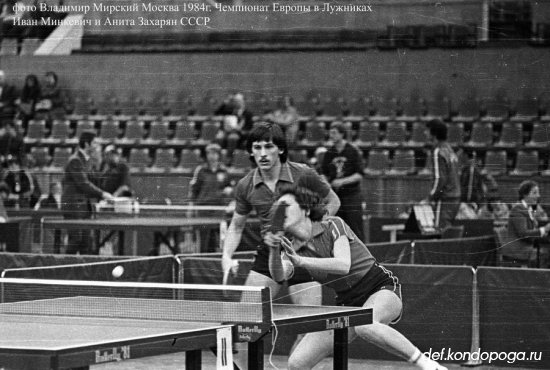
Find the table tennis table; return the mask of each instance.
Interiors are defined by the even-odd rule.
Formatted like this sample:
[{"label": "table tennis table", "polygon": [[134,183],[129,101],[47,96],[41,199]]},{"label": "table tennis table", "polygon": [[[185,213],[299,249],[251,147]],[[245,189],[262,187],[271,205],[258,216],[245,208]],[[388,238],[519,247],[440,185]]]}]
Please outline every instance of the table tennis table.
[{"label": "table tennis table", "polygon": [[224,218],[201,217],[148,217],[110,217],[91,219],[71,219],[43,218],[42,223],[42,229],[87,230],[105,230],[110,232],[103,238],[97,238],[97,244],[99,248],[114,235],[118,231],[118,255],[124,255],[124,243],[126,231],[150,231],[155,233],[155,248],[149,253],[152,255],[159,251],[157,249],[160,242],[166,244],[174,254],[178,253],[179,232],[184,231],[188,231],[195,227],[219,229],[220,223],[224,221]]},{"label": "table tennis table", "polygon": [[[0,303],[0,368],[13,369],[53,369],[80,368],[95,364],[125,360],[177,352],[186,352],[186,369],[201,369],[202,351],[216,348],[221,330],[230,330],[233,342],[248,342],[248,369],[264,369],[264,337],[274,329],[297,334],[328,330],[334,330],[334,369],[347,370],[348,328],[372,323],[372,310],[352,307],[308,306],[272,304],[269,289],[263,288],[224,286],[232,292],[242,288],[246,292],[256,289],[259,293],[261,312],[253,305],[248,317],[243,302],[208,302],[197,300],[171,299],[131,298],[107,296],[119,285],[134,285],[151,289],[170,288],[181,284],[92,282],[110,293],[103,297],[93,296],[71,296],[48,299],[20,300],[9,299],[9,294],[5,294],[5,284],[28,284],[33,286],[34,292],[44,291],[44,281],[65,285],[79,284],[86,286],[91,282],[1,278],[2,297],[8,296],[7,302]],[[220,312],[226,315],[230,310],[236,321],[226,322],[219,316]],[[211,314],[214,305],[221,309]],[[249,320],[252,314],[257,318],[253,321]],[[182,319],[183,315],[193,320]],[[261,318],[258,322],[258,312]]]}]

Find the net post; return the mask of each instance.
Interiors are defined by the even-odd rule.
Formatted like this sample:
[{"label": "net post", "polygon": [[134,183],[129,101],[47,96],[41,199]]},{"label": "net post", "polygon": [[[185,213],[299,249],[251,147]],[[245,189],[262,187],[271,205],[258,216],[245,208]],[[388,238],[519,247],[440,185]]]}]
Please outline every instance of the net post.
[{"label": "net post", "polygon": [[478,351],[480,347],[480,334],[479,311],[479,296],[477,280],[477,270],[472,267],[473,274],[472,287],[472,335],[470,352],[470,356],[469,360],[461,365],[469,367],[481,366],[483,362],[479,358],[475,360],[472,359],[472,355]]}]

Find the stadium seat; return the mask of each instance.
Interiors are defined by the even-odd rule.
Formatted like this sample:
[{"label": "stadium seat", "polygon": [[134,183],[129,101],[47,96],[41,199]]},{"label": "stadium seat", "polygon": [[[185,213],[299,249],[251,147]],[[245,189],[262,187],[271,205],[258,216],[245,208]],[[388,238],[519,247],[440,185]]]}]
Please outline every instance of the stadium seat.
[{"label": "stadium seat", "polygon": [[304,137],[301,143],[302,145],[313,146],[324,145],[326,138],[326,131],[324,122],[316,121],[311,121],[306,123],[306,125]]},{"label": "stadium seat", "polygon": [[194,122],[180,121],[176,121],[175,128],[174,137],[167,142],[171,145],[185,145],[191,143],[196,139],[195,124]]},{"label": "stadium seat", "polygon": [[502,97],[494,97],[486,98],[482,99],[481,104],[481,110],[486,114],[482,117],[482,121],[489,122],[501,122],[509,118],[510,112],[510,104],[509,100],[505,97],[501,96]]},{"label": "stadium seat", "polygon": [[505,150],[488,150],[485,156],[485,161],[484,166],[482,172],[490,175],[495,176],[506,174],[507,170],[507,155]]},{"label": "stadium seat", "polygon": [[98,140],[101,144],[106,144],[116,142],[120,134],[119,121],[105,120],[100,123],[100,130]]},{"label": "stadium seat", "polygon": [[168,136],[168,122],[153,121],[151,123],[148,137],[142,142],[153,145],[159,145],[163,143],[167,140]]},{"label": "stadium seat", "polygon": [[479,100],[477,98],[470,96],[463,99],[459,101],[457,108],[457,116],[453,117],[453,121],[462,122],[472,122],[478,119],[480,115],[481,109]]},{"label": "stadium seat", "polygon": [[481,148],[491,146],[493,141],[493,127],[492,123],[488,122],[475,122],[473,125],[470,139],[465,145],[470,147]]},{"label": "stadium seat", "polygon": [[361,148],[368,148],[377,145],[379,139],[380,131],[380,126],[379,122],[367,121],[360,122],[356,141],[355,140],[355,145]]},{"label": "stadium seat", "polygon": [[18,55],[18,40],[14,38],[2,38],[0,41],[0,56]]},{"label": "stadium seat", "polygon": [[387,96],[389,97],[383,98],[379,97],[373,99],[373,104],[375,112],[373,116],[370,117],[370,120],[380,122],[385,121],[389,121],[395,118],[399,110],[398,102],[396,98]]},{"label": "stadium seat", "polygon": [[55,147],[54,149],[52,161],[48,168],[48,171],[60,172],[64,170],[64,166],[65,167],[72,152],[72,148],[68,147]]},{"label": "stadium seat", "polygon": [[542,148],[548,147],[550,141],[549,128],[550,122],[535,122],[532,129],[531,138],[526,144],[527,147]]},{"label": "stadium seat", "polygon": [[388,122],[386,127],[385,136],[383,140],[379,144],[380,146],[389,147],[394,147],[399,146],[404,144],[406,140],[406,122]]},{"label": "stadium seat", "polygon": [[48,138],[43,139],[43,143],[54,144],[60,144],[65,142],[69,138],[70,132],[70,122],[67,120],[53,120],[52,125],[51,133]]},{"label": "stadium seat", "polygon": [[406,145],[410,147],[421,147],[425,145],[429,140],[429,136],[427,128],[425,122],[414,122],[412,127],[410,139],[407,141]]},{"label": "stadium seat", "polygon": [[454,122],[446,125],[448,130],[447,135],[447,141],[451,146],[455,147],[463,145],[464,141],[464,124],[461,122]]},{"label": "stadium seat", "polygon": [[388,175],[393,175],[397,176],[402,175],[413,175],[416,171],[414,150],[409,150],[397,149],[394,153],[391,169],[385,172]]},{"label": "stadium seat", "polygon": [[34,144],[41,141],[44,137],[46,132],[46,124],[44,120],[31,120],[28,122],[27,131],[24,140],[25,144]]},{"label": "stadium seat", "polygon": [[144,170],[147,172],[167,172],[171,170],[175,166],[176,162],[175,150],[172,148],[157,148],[155,152],[155,158],[151,167],[148,167]]},{"label": "stadium seat", "polygon": [[202,122],[199,139],[199,142],[207,144],[216,140],[219,132],[220,130],[220,124],[217,122]]},{"label": "stadium seat", "polygon": [[117,140],[117,143],[125,144],[126,143],[136,143],[141,141],[144,135],[143,123],[136,121],[133,120],[126,122],[126,126],[125,131],[123,137]]},{"label": "stadium seat", "polygon": [[444,120],[450,117],[451,107],[450,101],[448,97],[441,97],[433,100],[426,101],[426,111],[427,115],[423,119],[427,120],[435,118],[443,119]]},{"label": "stadium seat", "polygon": [[77,120],[74,136],[66,140],[68,142],[72,144],[76,144],[80,135],[82,132],[90,130],[95,131],[94,123],[93,121],[85,120],[79,120],[78,122]]},{"label": "stadium seat", "polygon": [[537,151],[529,151],[519,150],[517,153],[515,167],[509,174],[513,176],[533,176],[539,174],[539,156]]},{"label": "stadium seat", "polygon": [[198,152],[187,149],[183,149],[180,154],[179,164],[174,168],[171,169],[171,172],[174,172],[191,175],[194,171],[197,166],[203,163],[203,161]]},{"label": "stadium seat", "polygon": [[235,149],[232,156],[231,165],[228,169],[228,172],[234,174],[243,174],[247,172],[251,167],[250,155],[247,151],[239,149]]},{"label": "stadium seat", "polygon": [[364,170],[364,175],[380,175],[384,174],[387,170],[389,166],[389,151],[387,150],[371,149],[368,155],[366,168]]},{"label": "stadium seat", "polygon": [[34,146],[30,148],[30,153],[34,160],[35,167],[41,168],[49,165],[51,158],[49,154],[49,152],[48,147],[42,147]]},{"label": "stadium seat", "polygon": [[410,122],[418,120],[424,115],[425,108],[424,101],[419,98],[408,98],[400,103],[401,108],[399,109],[401,114],[396,117],[396,120]]},{"label": "stadium seat", "polygon": [[354,116],[367,117],[374,111],[374,108],[371,100],[365,97],[357,97],[353,98],[349,105],[350,115]]},{"label": "stadium seat", "polygon": [[160,118],[156,115],[150,114],[142,114],[136,116],[136,120],[144,123],[144,125],[150,124],[159,119]]},{"label": "stadium seat", "polygon": [[535,120],[539,116],[540,108],[540,103],[538,97],[526,97],[516,101],[513,109],[514,113],[510,120],[517,122],[529,122]]},{"label": "stadium seat", "polygon": [[521,146],[523,143],[523,132],[522,123],[512,122],[503,122],[502,127],[501,134],[499,140],[493,145],[496,147],[502,147],[509,148]]},{"label": "stadium seat", "polygon": [[149,148],[131,148],[129,155],[128,164],[131,172],[137,172],[144,171],[150,165],[151,159],[149,155]]}]

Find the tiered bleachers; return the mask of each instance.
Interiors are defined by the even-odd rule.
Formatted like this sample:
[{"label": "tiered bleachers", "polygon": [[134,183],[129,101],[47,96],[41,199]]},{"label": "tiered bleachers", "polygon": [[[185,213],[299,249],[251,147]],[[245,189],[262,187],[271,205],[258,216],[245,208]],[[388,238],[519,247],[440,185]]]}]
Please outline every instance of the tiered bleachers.
[{"label": "tiered bleachers", "polygon": [[[425,154],[429,140],[426,122],[435,117],[445,117],[449,129],[448,140],[455,149],[470,153],[475,151],[488,173],[499,175],[525,176],[550,174],[548,162],[550,117],[545,115],[543,99],[522,98],[510,103],[507,98],[478,99],[472,96],[459,100],[456,105],[443,95],[429,100],[418,96],[401,101],[390,94],[384,98],[313,97],[301,101],[310,103],[309,115],[301,115],[299,119],[298,145],[292,155],[302,162],[309,162],[315,155],[315,148],[330,145],[328,130],[333,121],[343,121],[348,129],[347,138],[363,151],[366,174],[408,175],[429,173],[429,164]],[[223,117],[212,116],[212,99],[200,103],[209,105],[198,110],[205,115],[153,115],[144,109],[152,103],[143,103],[138,111],[121,110],[121,105],[107,104],[103,106],[88,105],[60,120],[50,123],[31,119],[23,129],[25,141],[38,166],[55,170],[61,165],[64,151],[58,151],[57,147],[74,146],[81,130],[97,130],[101,144],[115,143],[121,146],[133,171],[155,171],[189,173],[195,164],[200,162],[194,151],[212,142],[222,143],[228,134],[223,126]],[[228,163],[233,173],[242,173],[251,167],[246,152],[228,152]],[[261,95],[252,107],[265,112],[274,100]],[[256,121],[264,120],[263,114],[257,114]]]}]

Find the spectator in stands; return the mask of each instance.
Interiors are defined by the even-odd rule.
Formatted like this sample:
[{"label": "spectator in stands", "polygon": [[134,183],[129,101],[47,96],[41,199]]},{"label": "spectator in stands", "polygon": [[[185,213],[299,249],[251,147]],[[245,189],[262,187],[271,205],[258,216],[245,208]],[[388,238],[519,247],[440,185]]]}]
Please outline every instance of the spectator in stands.
[{"label": "spectator in stands", "polygon": [[26,160],[25,151],[25,146],[23,136],[19,131],[11,122],[2,126],[0,123],[0,174],[2,169],[7,167],[9,160],[14,159],[21,163],[25,164]]},{"label": "spectator in stands", "polygon": [[9,193],[9,188],[4,182],[0,182],[0,222],[6,222],[8,219],[8,217],[6,209],[5,202],[8,197]]},{"label": "spectator in stands", "polygon": [[40,199],[36,204],[34,208],[35,210],[42,209],[61,209],[62,186],[60,182],[56,181],[52,181],[50,185],[49,193],[42,195]]},{"label": "spectator in stands", "polygon": [[[208,144],[205,149],[206,162],[196,167],[193,177],[190,183],[190,197],[192,205],[215,206],[228,205],[232,191],[229,181],[228,172],[225,166],[220,162],[221,154],[221,147],[217,144]],[[201,252],[212,252],[217,251],[220,247],[219,243],[220,239],[219,231],[208,229],[200,230],[201,248]],[[208,216],[215,215],[217,212],[201,212],[201,215]]]},{"label": "spectator in stands", "polygon": [[4,71],[0,69],[0,126],[13,123],[13,119],[15,115],[16,109],[15,102],[17,98],[15,87],[6,83],[6,76]]},{"label": "spectator in stands", "polygon": [[16,21],[24,17],[25,13],[25,9],[23,1],[11,0],[4,0],[0,5],[0,40],[3,38],[20,38],[22,33],[25,28],[16,25]]},{"label": "spectator in stands", "polygon": [[[301,187],[291,186],[281,190],[281,194],[276,204],[285,206],[285,218],[282,226],[283,232],[277,233],[277,238],[273,238],[270,243],[269,270],[275,281],[281,283],[292,278],[294,270],[299,268],[307,270],[315,280],[333,289],[336,294],[336,305],[371,308],[373,312],[373,323],[356,327],[349,332],[352,340],[357,336],[383,349],[408,361],[419,369],[428,370],[444,370],[448,369],[425,355],[403,335],[389,325],[400,321],[403,307],[400,282],[394,274],[379,264],[365,245],[340,217],[328,217],[323,221],[325,210],[318,194]],[[331,355],[335,338],[330,331],[307,333],[291,353],[288,362],[288,369],[293,370],[311,369],[316,366],[322,359]],[[285,232],[290,238],[284,237]]]},{"label": "spectator in stands", "polygon": [[[508,221],[508,229],[505,241],[501,248],[501,257],[502,261],[513,266],[524,266],[535,267],[537,264],[537,252],[534,247],[550,234],[550,222],[543,226],[540,225],[536,215],[536,211],[540,196],[539,184],[531,180],[526,180],[520,184],[518,190],[519,202],[512,207]],[[542,261],[544,266],[546,266],[547,250],[542,250]]]},{"label": "spectator in stands", "polygon": [[[279,125],[262,123],[258,125],[251,131],[247,144],[247,150],[257,167],[252,170],[237,183],[235,190],[236,205],[231,222],[226,234],[223,247],[222,266],[225,274],[235,270],[236,262],[232,260],[233,255],[240,243],[248,216],[254,210],[261,222],[263,242],[258,248],[258,253],[245,284],[256,286],[266,286],[270,287],[275,297],[281,286],[273,280],[270,274],[268,265],[269,249],[264,242],[274,236],[272,232],[268,231],[272,207],[278,191],[284,184],[297,183],[304,177],[308,177],[309,188],[319,193],[326,203],[329,214],[334,215],[338,210],[340,203],[338,198],[327,183],[313,170],[305,165],[287,161],[288,152],[285,137]],[[311,277],[304,270],[296,269],[294,277],[289,282],[289,294],[294,303],[319,305],[321,301],[321,291],[319,285],[311,283]]]},{"label": "spectator in stands", "polygon": [[13,206],[18,209],[21,208],[30,208],[31,204],[31,197],[35,190],[35,182],[29,171],[21,165],[18,159],[12,157],[8,161],[8,167],[3,180],[9,186],[9,199],[13,201]]},{"label": "spectator in stands", "polygon": [[54,72],[50,71],[45,73],[45,82],[41,90],[40,100],[36,103],[36,118],[41,119],[46,119],[47,121],[51,121],[55,119],[63,119],[65,115],[64,98],[61,90],[58,86],[58,75]]},{"label": "spectator in stands", "polygon": [[232,95],[229,101],[225,102],[216,110],[215,114],[224,116],[223,124],[226,135],[225,146],[231,154],[236,147],[244,147],[249,133],[253,126],[253,113],[247,109],[244,97],[242,93],[237,93]]},{"label": "spectator in stands", "polygon": [[[86,130],[80,134],[78,145],[74,153],[70,158],[65,168],[62,184],[63,189],[62,198],[62,208],[65,219],[83,219],[90,218],[92,214],[92,200],[97,199],[103,199],[109,201],[115,200],[112,195],[104,191],[92,183],[90,179],[92,172],[91,156],[97,152],[97,142],[95,132]],[[83,254],[92,253],[92,246],[89,231],[83,230],[71,230],[67,232],[68,240],[67,253],[74,254],[79,253]]]},{"label": "spectator in stands", "polygon": [[35,110],[37,104],[41,97],[41,89],[39,81],[36,75],[30,74],[26,76],[24,85],[19,98],[17,99],[16,103],[18,107],[18,116],[23,122],[24,127],[29,120],[34,118]]},{"label": "spectator in stands", "polygon": [[363,198],[361,185],[362,181],[363,166],[362,153],[345,139],[346,129],[342,122],[335,121],[331,124],[329,134],[333,144],[324,155],[321,170],[323,174],[341,201],[341,206],[337,214],[340,217],[348,224],[361,241],[365,240],[363,228],[363,214],[362,205],[364,200]]},{"label": "spectator in stands", "polygon": [[497,184],[493,177],[493,182],[489,183],[487,190],[486,201],[479,209],[477,213],[479,219],[491,219],[502,222],[507,221],[509,217],[509,210],[508,205],[503,202],[500,197]]},{"label": "spectator in stands", "polygon": [[107,145],[104,149],[102,162],[100,171],[101,175],[100,188],[116,197],[132,197],[130,171],[128,166],[122,159],[120,149],[113,145]]},{"label": "spectator in stands", "polygon": [[272,122],[279,124],[283,128],[289,147],[295,146],[297,142],[297,137],[299,126],[298,117],[298,113],[294,105],[293,99],[289,96],[283,96],[278,102],[278,108],[272,113],[268,115],[267,119]]},{"label": "spectator in stands", "polygon": [[433,175],[433,183],[432,188],[427,199],[423,200],[423,203],[434,202],[435,226],[442,230],[450,226],[452,222],[455,218],[459,209],[461,192],[459,178],[459,161],[457,155],[447,141],[447,127],[443,122],[438,119],[429,121],[428,126],[432,140],[435,146],[433,153],[434,166]]}]

